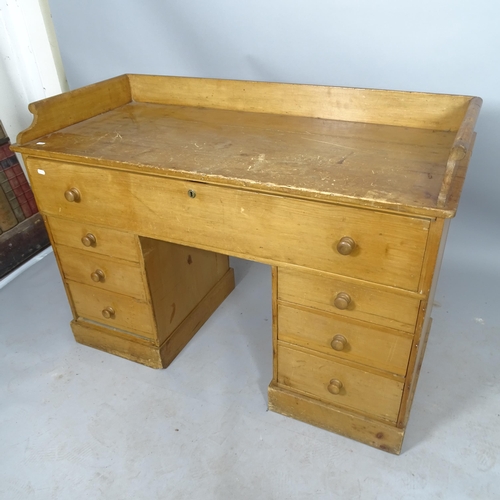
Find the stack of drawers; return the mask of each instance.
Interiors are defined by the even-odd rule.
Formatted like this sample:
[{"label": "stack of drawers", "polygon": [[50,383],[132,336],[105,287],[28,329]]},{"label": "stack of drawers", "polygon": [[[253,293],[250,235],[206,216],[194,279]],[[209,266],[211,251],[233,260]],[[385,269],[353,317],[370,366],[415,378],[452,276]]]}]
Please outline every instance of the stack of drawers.
[{"label": "stack of drawers", "polygon": [[[429,230],[429,220],[380,213],[376,231],[378,238],[365,237],[362,224],[356,224],[361,210],[345,209],[353,211],[353,224],[346,234],[332,239],[331,273],[294,267],[282,267],[275,270],[276,308],[276,348],[275,386],[295,395],[302,396],[343,412],[394,426],[398,425],[414,337],[418,330],[422,307],[428,297],[419,293]],[[391,259],[393,264],[398,252],[411,256],[411,262],[393,272],[385,260]],[[371,274],[363,280],[363,269],[371,268]],[[315,421],[316,425],[336,428],[328,423]]]},{"label": "stack of drawers", "polygon": [[76,317],[151,339],[156,338],[157,334],[149,293],[146,285],[141,263],[141,254],[137,236],[132,234],[101,227],[53,217],[48,217],[48,224],[56,247],[62,274],[71,297]]},{"label": "stack of drawers", "polygon": [[[234,287],[234,276],[227,255],[138,235],[143,230],[155,233],[160,222],[172,220],[169,204],[165,204],[162,191],[146,186],[146,194],[135,196],[131,184],[142,185],[143,179],[140,175],[120,176],[113,172],[69,163],[55,162],[29,158],[26,165],[37,185],[46,185],[45,195],[37,198],[51,237],[74,317],[71,325],[75,338],[79,342],[155,368],[164,368],[169,364]],[[157,217],[151,218],[151,211],[146,208],[148,199],[156,200],[160,207]],[[130,206],[131,200],[135,200],[145,213]],[[190,199],[182,188],[184,197]]]}]

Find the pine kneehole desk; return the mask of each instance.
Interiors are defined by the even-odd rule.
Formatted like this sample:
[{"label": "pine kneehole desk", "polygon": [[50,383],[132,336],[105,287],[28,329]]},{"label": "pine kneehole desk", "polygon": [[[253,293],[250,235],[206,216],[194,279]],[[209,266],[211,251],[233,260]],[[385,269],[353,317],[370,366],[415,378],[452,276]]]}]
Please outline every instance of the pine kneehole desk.
[{"label": "pine kneehole desk", "polygon": [[474,128],[482,101],[475,97],[267,83],[132,75],[125,75],[31,104],[35,122],[18,136],[15,150],[23,154],[36,199],[48,229],[74,317],[71,325],[76,341],[159,369],[169,364],[234,287],[228,254],[272,265],[274,370],[269,392],[270,409],[393,453],[399,454],[431,324],[431,307],[449,221],[455,214],[475,137]]}]

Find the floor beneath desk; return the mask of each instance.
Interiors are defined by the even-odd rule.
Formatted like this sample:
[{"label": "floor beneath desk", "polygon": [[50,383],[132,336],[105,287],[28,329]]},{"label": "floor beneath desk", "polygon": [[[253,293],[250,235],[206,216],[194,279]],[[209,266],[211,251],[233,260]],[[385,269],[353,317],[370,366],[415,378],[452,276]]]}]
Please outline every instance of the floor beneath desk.
[{"label": "floor beneath desk", "polygon": [[398,457],[267,411],[267,387],[272,375],[271,332],[271,279],[269,267],[235,259],[237,288],[167,370],[154,370],[75,343],[69,326],[70,312],[52,253],[0,290],[0,498],[7,499],[224,499],[360,499],[500,498],[500,464],[498,454],[500,439],[500,405],[497,354],[500,350],[500,310],[491,291],[498,287],[499,277],[479,264],[463,267],[445,258],[434,313],[434,322],[402,454]]}]

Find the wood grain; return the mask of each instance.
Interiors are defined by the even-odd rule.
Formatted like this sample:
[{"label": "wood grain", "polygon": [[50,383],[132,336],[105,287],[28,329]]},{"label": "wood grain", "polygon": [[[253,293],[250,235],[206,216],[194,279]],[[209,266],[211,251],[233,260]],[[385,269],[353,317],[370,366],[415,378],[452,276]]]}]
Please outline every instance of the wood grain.
[{"label": "wood grain", "polygon": [[[279,286],[278,297],[280,301],[301,305],[335,314],[340,318],[348,318],[370,322],[379,325],[410,333],[414,332],[420,301],[415,298],[396,293],[389,289],[372,288],[369,284],[362,283],[358,284],[350,282],[322,273],[313,272],[308,270],[300,270],[289,268],[279,268]],[[348,308],[344,310],[336,308],[333,302],[339,292],[348,293],[352,300]]]},{"label": "wood grain", "polygon": [[163,342],[179,325],[215,285],[225,275],[229,268],[228,257],[224,255],[147,238],[141,238],[141,245],[144,258],[144,265],[155,314],[159,343]]},{"label": "wood grain", "polygon": [[[67,282],[71,297],[77,313],[77,317],[85,318],[113,328],[117,328],[134,333],[140,336],[155,339],[157,338],[155,322],[151,305],[146,302],[134,298],[108,291],[99,289],[94,286],[90,286],[74,282]],[[116,313],[114,318],[107,319],[103,317],[102,312],[107,307],[112,307]]]},{"label": "wood grain", "polygon": [[42,144],[29,144],[30,151],[41,156],[50,151],[51,158],[61,157],[70,161],[77,157],[92,159],[92,163],[181,178],[188,178],[216,184],[240,186],[251,189],[367,206],[378,206],[404,212],[412,211],[433,216],[455,133],[453,132],[296,117],[219,110],[132,103],[57,132],[43,139]]},{"label": "wood grain", "polygon": [[445,247],[450,224],[449,220],[438,219],[431,225],[429,243],[425,258],[425,271],[422,275],[421,289],[429,290],[428,296],[428,300],[422,302],[420,310],[408,368],[408,374],[405,383],[403,402],[398,420],[398,425],[402,427],[406,426],[417,385],[421,366],[423,359],[432,321],[431,314],[434,302],[434,298],[437,287],[440,268],[444,254]]},{"label": "wood grain", "polygon": [[163,367],[167,367],[175,358],[190,340],[209,318],[218,307],[231,292],[235,285],[233,268],[229,268],[222,278],[216,284],[174,331],[163,343],[160,348],[160,351]]},{"label": "wood grain", "polygon": [[134,101],[163,104],[173,104],[191,107],[204,107],[263,113],[270,113],[288,116],[304,116],[364,123],[381,123],[404,127],[411,127],[444,130],[458,130],[470,97],[411,92],[405,92],[365,89],[230,80],[134,75],[129,75]]},{"label": "wood grain", "polygon": [[[441,189],[438,198],[438,207],[451,206],[453,203],[453,195],[461,192],[462,187],[465,176],[472,154],[472,149],[475,142],[476,134],[474,133],[471,140],[471,146],[466,152],[466,156],[462,159],[451,159],[448,161]],[[458,187],[454,188],[454,184],[458,184]],[[458,176],[458,182],[455,180]]]},{"label": "wood grain", "polygon": [[[148,297],[140,268],[138,264],[130,263],[126,261],[121,261],[100,255],[74,249],[60,245],[57,250],[63,271],[64,277],[68,280],[77,282],[98,288],[134,297],[140,300],[146,301]],[[104,278],[98,282],[93,281],[91,275],[97,270],[102,271]]]},{"label": "wood grain", "polygon": [[[139,262],[139,246],[136,235],[86,223],[69,220],[53,217],[48,217],[48,222],[56,245],[69,246],[76,249],[81,249],[91,254],[93,253],[134,262]],[[96,246],[84,246],[81,239],[89,233],[94,235],[96,239]]]},{"label": "wood grain", "polygon": [[75,340],[79,343],[147,366],[153,368],[163,368],[159,347],[150,340],[129,334],[129,333],[90,322],[80,319],[71,322],[71,328],[73,332]]},{"label": "wood grain", "polygon": [[[278,307],[278,339],[293,344],[316,350],[328,355],[349,361],[371,366],[404,376],[406,373],[412,341],[412,336],[366,323],[359,322],[304,308],[293,307],[280,303]],[[347,341],[346,347],[341,351],[334,350],[331,344],[335,335],[343,335]]]},{"label": "wood grain", "polygon": [[[45,213],[94,224],[106,225],[111,219],[114,228],[157,239],[168,237],[168,241],[272,264],[294,264],[411,290],[417,289],[427,237],[429,222],[425,219],[398,216],[374,211],[364,211],[322,203],[298,200],[215,186],[77,165],[42,160],[31,158],[26,165],[33,178],[33,189],[44,193],[39,202],[40,210]],[[351,256],[341,255],[336,249],[337,242],[346,235],[353,237],[358,245]],[[69,204],[64,197],[64,191],[75,186],[81,193],[81,202]],[[188,196],[189,189],[197,193],[195,199]]]},{"label": "wood grain", "polygon": [[453,181],[458,169],[459,164],[463,161],[468,165],[472,151],[475,137],[474,130],[476,122],[478,118],[480,109],[482,105],[482,100],[476,96],[469,103],[466,113],[458,131],[452,146],[450,155],[447,164],[440,192],[438,196],[438,207],[444,207],[450,192]]},{"label": "wood grain", "polygon": [[273,357],[273,382],[277,384],[278,374],[278,364],[277,359],[278,341],[279,323],[280,315],[279,317],[278,298],[278,280],[279,272],[277,266],[272,266],[271,270],[272,274],[272,319],[272,335]]},{"label": "wood grain", "polygon": [[[420,370],[431,323],[430,315],[449,218],[455,215],[473,147],[481,100],[474,97],[302,85],[137,75],[126,75],[32,104],[33,125],[19,135],[15,150],[23,153],[37,203],[46,221],[75,319],[71,325],[78,341],[153,367],[166,367],[235,286],[227,254],[272,264],[273,336],[273,382],[269,389],[269,408],[382,449],[399,454]],[[95,267],[103,271],[106,279],[91,286],[85,283]],[[350,255],[342,255],[337,244],[348,237]],[[342,333],[341,351],[331,349],[332,337]],[[91,232],[96,243],[83,248],[82,237]],[[111,306],[116,313],[106,320],[101,312]]]},{"label": "wood grain", "polygon": [[156,339],[149,339],[128,333],[121,330],[90,322],[80,318],[76,321],[72,321],[71,326],[76,341],[80,343],[130,360],[154,368],[166,368],[228,295],[234,287],[234,272],[230,268],[226,273],[190,313],[160,347]]},{"label": "wood grain", "polygon": [[456,204],[448,204],[446,197],[455,169],[449,168],[459,152],[472,147],[469,134],[474,128],[481,100],[468,96],[302,85],[137,75],[124,75],[32,104],[30,108],[35,115],[33,126],[19,135],[15,151],[69,160],[77,155],[106,166],[135,165],[142,169],[163,169],[166,175],[255,188],[255,182],[260,188],[301,197],[312,197],[431,216],[454,216]]},{"label": "wood grain", "polygon": [[[364,412],[376,417],[385,419],[392,422],[396,421],[400,407],[403,385],[401,381],[379,376],[361,369],[357,369],[334,360],[307,353],[301,350],[295,349],[289,344],[278,342],[278,385],[287,389],[301,392],[338,407],[344,407]],[[339,394],[333,395],[327,390],[331,379],[338,379],[342,384],[342,388]]]},{"label": "wood grain", "polygon": [[129,80],[127,76],[123,75],[49,98],[34,102],[29,105],[29,110],[34,114],[32,126],[18,134],[17,141],[19,145],[32,141],[45,135],[98,115],[130,102],[131,96]]},{"label": "wood grain", "polygon": [[291,392],[272,383],[268,388],[269,402],[269,409],[304,422],[350,438],[381,450],[395,454],[400,454],[404,435],[404,430],[383,422],[366,417],[355,412],[329,405],[300,394]]}]

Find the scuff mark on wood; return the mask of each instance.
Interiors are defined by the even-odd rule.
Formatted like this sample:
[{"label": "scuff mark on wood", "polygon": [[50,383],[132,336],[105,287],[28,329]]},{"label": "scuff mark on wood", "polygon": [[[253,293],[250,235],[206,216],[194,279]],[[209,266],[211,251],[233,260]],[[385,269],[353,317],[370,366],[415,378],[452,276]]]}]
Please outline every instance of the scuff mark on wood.
[{"label": "scuff mark on wood", "polygon": [[349,153],[348,154],[343,156],[338,162],[337,160],[337,164],[342,165],[346,159],[350,156],[354,154],[354,151],[353,151]]}]

